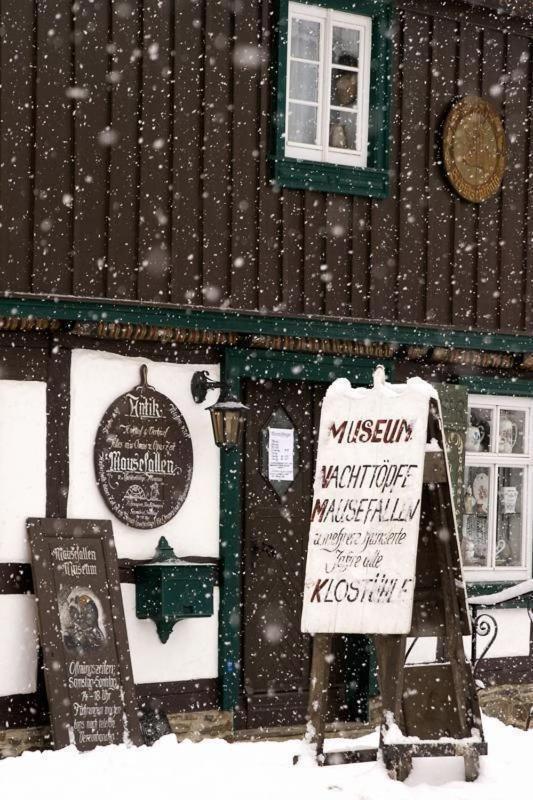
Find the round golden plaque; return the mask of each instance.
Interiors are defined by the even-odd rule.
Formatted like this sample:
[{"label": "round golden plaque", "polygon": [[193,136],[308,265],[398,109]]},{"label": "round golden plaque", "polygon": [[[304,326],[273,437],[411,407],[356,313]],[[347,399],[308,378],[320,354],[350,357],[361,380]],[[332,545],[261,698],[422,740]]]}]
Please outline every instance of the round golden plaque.
[{"label": "round golden plaque", "polygon": [[480,203],[497,193],[501,184],[506,162],[506,145],[504,128],[499,113],[487,100],[474,96],[465,96],[453,106],[445,122],[443,138],[444,162],[449,181],[460,196],[472,202]]}]

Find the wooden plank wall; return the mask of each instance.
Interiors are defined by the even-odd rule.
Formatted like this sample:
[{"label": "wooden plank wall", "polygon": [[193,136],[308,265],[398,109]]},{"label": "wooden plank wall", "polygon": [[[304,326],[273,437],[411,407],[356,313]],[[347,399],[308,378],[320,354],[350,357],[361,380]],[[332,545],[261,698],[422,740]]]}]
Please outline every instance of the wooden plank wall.
[{"label": "wooden plank wall", "polygon": [[[0,51],[0,290],[130,299],[387,320],[499,330],[533,330],[533,205],[532,24],[463,5],[459,1],[399,0],[392,33],[394,45],[390,197],[384,200],[281,189],[270,185],[268,156],[271,133],[274,65],[270,56],[275,38],[275,0],[229,3],[206,0],[97,0],[72,4],[69,0],[1,0]],[[489,96],[504,115],[509,144],[509,165],[501,193],[481,206],[467,204],[451,192],[441,174],[440,137],[444,116],[453,98],[467,92]]]}]

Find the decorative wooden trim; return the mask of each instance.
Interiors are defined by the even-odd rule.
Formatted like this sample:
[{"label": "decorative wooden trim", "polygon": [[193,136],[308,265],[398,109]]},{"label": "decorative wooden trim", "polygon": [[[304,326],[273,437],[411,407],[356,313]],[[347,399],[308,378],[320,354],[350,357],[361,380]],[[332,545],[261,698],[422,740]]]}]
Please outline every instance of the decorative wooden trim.
[{"label": "decorative wooden trim", "polygon": [[349,341],[392,342],[407,346],[459,348],[520,354],[533,354],[532,333],[494,332],[479,330],[471,331],[445,326],[440,327],[423,324],[415,326],[399,323],[370,321],[352,318],[284,315],[278,312],[271,312],[267,315],[252,311],[220,310],[195,306],[158,305],[132,301],[81,299],[59,296],[14,294],[9,297],[0,297],[0,316],[32,317],[69,322],[99,322],[154,326],[174,329],[216,331],[224,333],[281,336]]},{"label": "decorative wooden trim", "polygon": [[56,332],[60,327],[60,322],[56,319],[45,319],[47,318],[38,319],[31,317],[21,317],[5,316],[0,318],[0,331],[46,332]]},{"label": "decorative wooden trim", "polygon": [[440,347],[435,347],[431,352],[431,360],[438,363],[444,363],[465,366],[479,366],[485,368],[502,369],[509,369],[514,367],[516,363],[513,355],[509,354],[486,351],[480,351]]},{"label": "decorative wooden trim", "polygon": [[350,341],[346,341],[335,339],[320,339],[300,338],[285,336],[272,336],[261,335],[252,336],[251,346],[266,349],[283,350],[299,352],[342,354],[352,357],[391,358],[399,351],[399,345],[395,343],[386,343]]},{"label": "decorative wooden trim", "polygon": [[[251,346],[260,348],[282,350],[291,350],[297,352],[332,353],[344,354],[354,357],[358,356],[384,358],[391,358],[400,353],[401,345],[397,342],[388,342],[354,341],[286,336],[255,335],[251,339]],[[511,369],[517,366],[517,359],[513,354],[497,352],[461,349],[445,347],[408,346],[402,354],[409,360],[419,361],[425,359],[438,363],[444,363],[456,366],[474,366],[489,369]],[[533,370],[533,356],[527,356],[519,366],[524,369],[526,361]]]},{"label": "decorative wooden trim", "polygon": [[198,345],[232,345],[237,343],[240,337],[236,333],[205,330],[186,329],[137,324],[107,323],[103,322],[95,323],[78,322],[74,326],[71,333],[77,336],[117,340],[156,342],[165,344],[174,343]]}]

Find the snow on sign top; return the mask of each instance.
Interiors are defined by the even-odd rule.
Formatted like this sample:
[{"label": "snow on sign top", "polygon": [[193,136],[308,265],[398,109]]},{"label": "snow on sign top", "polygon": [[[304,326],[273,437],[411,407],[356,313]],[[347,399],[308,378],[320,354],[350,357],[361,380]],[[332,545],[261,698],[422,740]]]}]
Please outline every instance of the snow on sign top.
[{"label": "snow on sign top", "polygon": [[429,384],[414,377],[402,385],[386,384],[383,367],[377,367],[373,388],[352,387],[347,379],[338,379],[328,389],[322,407],[306,570],[302,622],[302,631],[312,633],[408,633],[411,625],[429,400],[437,394]]}]

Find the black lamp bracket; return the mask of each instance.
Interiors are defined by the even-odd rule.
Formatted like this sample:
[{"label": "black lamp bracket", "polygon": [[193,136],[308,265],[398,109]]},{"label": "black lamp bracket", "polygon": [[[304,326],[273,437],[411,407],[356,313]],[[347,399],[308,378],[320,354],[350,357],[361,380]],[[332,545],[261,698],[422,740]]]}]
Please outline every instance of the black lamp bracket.
[{"label": "black lamp bracket", "polygon": [[213,380],[210,378],[207,370],[194,372],[191,382],[191,391],[194,401],[198,404],[204,402],[208,391],[222,387],[222,382]]}]

